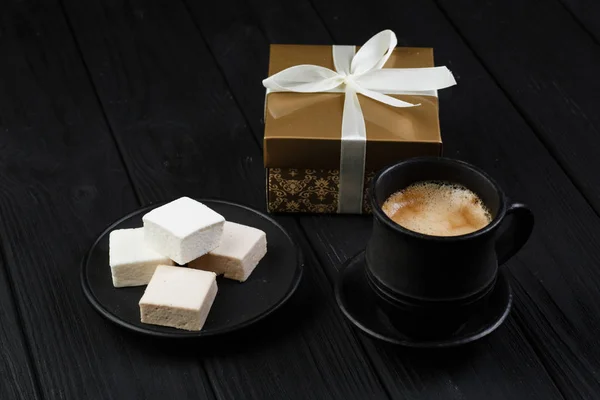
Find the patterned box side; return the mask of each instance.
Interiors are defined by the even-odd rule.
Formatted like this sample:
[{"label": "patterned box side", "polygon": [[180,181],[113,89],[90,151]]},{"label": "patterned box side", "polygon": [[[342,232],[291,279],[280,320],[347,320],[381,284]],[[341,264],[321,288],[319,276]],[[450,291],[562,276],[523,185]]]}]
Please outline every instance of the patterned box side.
[{"label": "patterned box side", "polygon": [[[267,201],[268,211],[274,213],[282,212],[289,213],[337,213],[339,186],[339,170],[283,168],[267,168]],[[375,171],[366,171],[365,176],[362,214],[370,214],[369,193],[369,185],[375,174]]]}]

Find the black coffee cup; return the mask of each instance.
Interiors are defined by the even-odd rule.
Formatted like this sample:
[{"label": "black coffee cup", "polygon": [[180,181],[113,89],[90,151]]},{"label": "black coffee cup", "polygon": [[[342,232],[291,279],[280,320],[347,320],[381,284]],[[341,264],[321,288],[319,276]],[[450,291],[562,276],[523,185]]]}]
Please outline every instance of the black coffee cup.
[{"label": "black coffee cup", "polygon": [[[371,203],[374,220],[372,233],[366,249],[366,274],[369,284],[391,319],[419,334],[424,332],[444,334],[454,330],[464,322],[469,315],[485,306],[488,295],[492,292],[498,273],[498,266],[505,262],[517,252],[527,241],[533,228],[534,220],[532,212],[523,204],[509,202],[499,185],[487,174],[479,168],[461,161],[439,157],[411,158],[378,172],[371,185]],[[462,185],[476,194],[490,211],[492,218],[491,222],[480,230],[460,236],[432,236],[409,230],[396,223],[383,212],[382,205],[390,195],[415,183],[423,181],[443,181]]]}]

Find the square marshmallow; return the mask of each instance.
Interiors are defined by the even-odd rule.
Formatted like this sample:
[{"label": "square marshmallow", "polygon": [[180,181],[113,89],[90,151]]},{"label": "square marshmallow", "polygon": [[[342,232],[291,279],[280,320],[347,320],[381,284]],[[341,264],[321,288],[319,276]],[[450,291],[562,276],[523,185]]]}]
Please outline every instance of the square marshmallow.
[{"label": "square marshmallow", "polygon": [[203,270],[212,271],[227,278],[236,280],[243,282],[248,278],[265,254],[267,250],[266,234],[261,230],[251,227],[231,222],[225,222],[221,242],[219,246],[205,255],[189,263],[189,267]]},{"label": "square marshmallow", "polygon": [[112,231],[109,236],[109,264],[111,269],[113,284],[115,287],[138,286],[148,284],[157,266],[161,264],[172,265],[173,263],[170,259],[156,252],[145,244],[143,228],[137,228],[135,229],[122,229]]},{"label": "square marshmallow", "polygon": [[141,318],[142,323],[166,326],[192,331],[200,331],[204,325],[217,293],[216,273],[197,270],[181,267],[161,265],[156,270],[139,303]]},{"label": "square marshmallow", "polygon": [[169,257],[179,264],[184,264],[197,258],[216,248],[219,244],[225,219],[219,214],[203,204],[187,197],[182,197],[147,213],[143,217],[145,239],[148,245],[159,253]]}]

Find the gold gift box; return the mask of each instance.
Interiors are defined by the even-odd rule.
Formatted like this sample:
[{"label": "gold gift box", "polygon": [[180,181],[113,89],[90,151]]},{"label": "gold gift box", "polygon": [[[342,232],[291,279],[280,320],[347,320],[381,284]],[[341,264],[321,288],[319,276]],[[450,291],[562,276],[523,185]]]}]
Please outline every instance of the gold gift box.
[{"label": "gold gift box", "polygon": [[[267,176],[267,204],[269,212],[337,213],[342,117],[345,93],[306,93],[272,92],[267,95],[265,107],[264,159]],[[410,157],[430,155],[441,155],[442,147],[438,114],[438,99],[434,96],[412,95],[389,95],[414,104],[421,103],[418,107],[398,108],[384,104],[358,94],[359,101],[364,117],[367,135],[363,205],[363,213],[369,213],[368,198],[368,184],[378,169]],[[269,76],[296,65],[311,64],[334,69],[332,46],[302,45],[270,45]],[[382,68],[417,68],[434,66],[432,48],[397,47]]]}]

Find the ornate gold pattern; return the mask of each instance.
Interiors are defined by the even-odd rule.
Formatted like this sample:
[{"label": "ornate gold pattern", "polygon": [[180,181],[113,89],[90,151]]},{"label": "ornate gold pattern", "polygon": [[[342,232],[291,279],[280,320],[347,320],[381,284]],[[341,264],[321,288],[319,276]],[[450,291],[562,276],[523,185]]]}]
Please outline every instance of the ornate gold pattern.
[{"label": "ornate gold pattern", "polygon": [[[326,170],[283,168],[267,168],[267,174],[268,208],[269,212],[291,212],[320,213],[337,213],[339,185],[339,170]],[[375,174],[374,172],[366,172],[365,177],[363,204],[363,213],[371,213],[368,197],[368,187]]]}]

